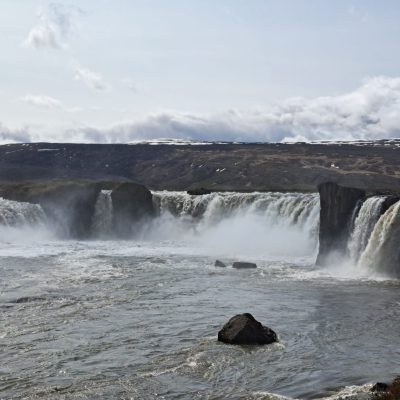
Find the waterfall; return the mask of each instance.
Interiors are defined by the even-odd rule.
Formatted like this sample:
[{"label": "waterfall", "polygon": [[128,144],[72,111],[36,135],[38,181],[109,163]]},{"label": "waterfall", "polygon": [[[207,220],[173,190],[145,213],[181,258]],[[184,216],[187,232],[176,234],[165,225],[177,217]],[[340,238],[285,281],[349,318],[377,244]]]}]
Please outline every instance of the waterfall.
[{"label": "waterfall", "polygon": [[188,224],[195,225],[197,231],[201,232],[228,218],[240,216],[250,216],[255,217],[267,227],[276,227],[293,228],[301,230],[313,240],[317,241],[319,222],[319,197],[315,194],[283,193],[275,193],[269,192],[265,193],[255,192],[251,193],[219,192],[203,195],[192,196],[184,192],[163,192],[153,192],[154,203],[161,215],[168,213]]},{"label": "waterfall", "polygon": [[373,196],[364,201],[354,220],[352,233],[349,241],[348,248],[351,260],[356,263],[365,249],[375,225],[379,219],[382,205],[386,198],[385,196]]},{"label": "waterfall", "polygon": [[0,225],[11,227],[16,227],[33,226],[46,223],[46,216],[40,205],[24,202],[20,202],[8,200],[0,198]]},{"label": "waterfall", "polygon": [[92,234],[97,237],[108,236],[112,233],[113,213],[112,197],[111,196],[112,190],[101,190],[98,195],[95,205],[95,209],[92,221]]},{"label": "waterfall", "polygon": [[359,265],[372,271],[383,272],[391,275],[400,276],[400,250],[398,241],[400,236],[400,200],[394,204],[380,217],[373,230],[365,250],[362,254],[359,260]]}]

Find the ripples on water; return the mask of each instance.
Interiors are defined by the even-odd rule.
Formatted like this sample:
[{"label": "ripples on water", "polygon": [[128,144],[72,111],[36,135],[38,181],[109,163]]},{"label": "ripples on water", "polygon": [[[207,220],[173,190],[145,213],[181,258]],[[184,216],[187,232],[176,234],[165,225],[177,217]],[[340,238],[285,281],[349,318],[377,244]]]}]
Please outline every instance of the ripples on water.
[{"label": "ripples on water", "polygon": [[[132,399],[271,399],[292,398],[311,399],[357,393],[357,399],[370,388],[365,383],[389,379],[399,371],[400,328],[399,285],[397,281],[350,279],[337,279],[326,271],[319,271],[312,267],[313,258],[278,261],[254,258],[260,269],[250,271],[214,268],[214,258],[186,244],[166,242],[161,243],[120,241],[56,242],[9,244],[1,250],[0,343],[2,359],[0,367],[0,399],[88,399],[109,398]],[[233,314],[249,311],[258,319],[279,333],[280,343],[263,347],[237,347],[217,343],[216,333]]]}]

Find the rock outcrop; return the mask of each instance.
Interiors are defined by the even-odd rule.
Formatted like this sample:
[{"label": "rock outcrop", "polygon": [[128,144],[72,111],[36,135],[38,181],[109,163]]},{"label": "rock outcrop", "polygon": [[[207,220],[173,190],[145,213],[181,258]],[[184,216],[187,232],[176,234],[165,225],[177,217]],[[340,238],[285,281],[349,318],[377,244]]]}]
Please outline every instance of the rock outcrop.
[{"label": "rock outcrop", "polygon": [[343,187],[331,182],[320,184],[318,187],[320,198],[320,207],[319,251],[316,263],[321,266],[329,263],[332,255],[338,257],[347,255],[347,243],[349,238],[352,218],[353,214],[358,203],[366,198],[365,191],[354,188]]},{"label": "rock outcrop", "polygon": [[0,196],[12,200],[39,204],[52,222],[57,232],[62,236],[80,238],[84,238],[89,236],[94,208],[98,193],[100,190],[96,184],[79,181],[74,182],[66,181],[49,181],[45,182],[26,183],[11,185],[2,185],[0,188]]},{"label": "rock outcrop", "polygon": [[276,333],[271,329],[263,325],[258,321],[249,313],[243,313],[245,314],[240,314],[233,317],[228,321],[218,333],[218,341],[230,344],[245,345],[264,345],[273,343],[278,340]]},{"label": "rock outcrop", "polygon": [[153,217],[155,213],[153,205],[151,192],[144,186],[136,183],[127,182],[121,184],[114,188],[111,195],[113,207],[113,222],[116,235],[122,237],[129,237],[135,234],[138,225],[148,218]]},{"label": "rock outcrop", "polygon": [[109,181],[102,182],[84,181],[59,181],[30,182],[15,184],[6,184],[0,185],[0,197],[11,200],[39,204],[51,222],[54,228],[59,236],[82,239],[90,237],[96,201],[101,190],[106,189],[112,190],[113,216],[113,224],[114,234],[125,237],[132,234],[135,224],[154,214],[151,192],[142,185],[131,182]]}]

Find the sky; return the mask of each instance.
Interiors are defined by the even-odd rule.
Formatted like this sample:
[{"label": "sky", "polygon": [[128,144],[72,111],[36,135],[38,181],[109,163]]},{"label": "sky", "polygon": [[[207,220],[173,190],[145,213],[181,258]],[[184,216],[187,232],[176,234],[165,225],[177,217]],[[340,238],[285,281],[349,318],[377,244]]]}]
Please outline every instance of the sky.
[{"label": "sky", "polygon": [[267,142],[399,138],[400,132],[400,1],[393,0],[85,0],[62,2],[27,0],[0,0],[0,143],[47,141],[52,142],[123,143],[145,139],[168,138],[212,141],[263,141]]}]

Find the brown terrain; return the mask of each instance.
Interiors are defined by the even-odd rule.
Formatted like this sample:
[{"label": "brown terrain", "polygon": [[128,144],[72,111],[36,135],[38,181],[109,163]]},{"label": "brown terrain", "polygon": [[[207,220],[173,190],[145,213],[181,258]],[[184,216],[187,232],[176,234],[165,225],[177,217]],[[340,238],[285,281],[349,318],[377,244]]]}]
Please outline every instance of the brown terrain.
[{"label": "brown terrain", "polygon": [[201,187],[212,190],[265,191],[316,191],[317,184],[331,180],[341,185],[354,187],[372,191],[400,191],[400,141],[378,141],[373,143],[289,144],[250,144],[238,143],[190,145],[146,144],[51,144],[47,143],[13,144],[0,146],[0,181],[6,183],[29,181],[61,179],[70,180],[84,179],[95,180],[132,180],[155,190],[184,190]]}]

